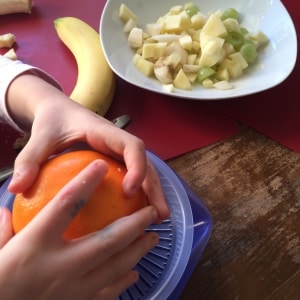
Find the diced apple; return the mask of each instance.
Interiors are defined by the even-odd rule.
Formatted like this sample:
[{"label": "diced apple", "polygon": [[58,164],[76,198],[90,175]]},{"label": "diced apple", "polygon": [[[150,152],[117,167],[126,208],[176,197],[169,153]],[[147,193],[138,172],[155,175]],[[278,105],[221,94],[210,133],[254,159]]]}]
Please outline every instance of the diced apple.
[{"label": "diced apple", "polygon": [[179,43],[181,47],[187,50],[191,50],[193,43],[192,39],[190,35],[184,35],[179,38]]},{"label": "diced apple", "polygon": [[192,38],[193,41],[197,41],[200,42],[201,36],[200,38],[201,34],[201,30],[196,30],[191,34]]},{"label": "diced apple", "polygon": [[219,67],[219,70],[226,69],[228,72],[230,76],[230,78],[236,78],[242,75],[244,70],[248,65],[247,63],[242,56],[239,53],[235,53],[230,55],[225,59],[223,61]]},{"label": "diced apple", "polygon": [[137,69],[143,74],[148,77],[152,76],[154,72],[154,63],[151,62],[145,59],[141,58],[137,60],[136,65]]},{"label": "diced apple", "polygon": [[198,29],[204,28],[203,27],[207,20],[207,16],[200,12],[197,13],[191,17],[191,28]]},{"label": "diced apple", "polygon": [[235,63],[239,63],[243,69],[246,69],[248,66],[248,64],[244,58],[240,53],[241,52],[237,52],[235,53],[234,53],[228,56],[229,59]]},{"label": "diced apple", "polygon": [[223,21],[223,23],[224,25],[228,32],[229,31],[235,31],[240,33],[241,29],[240,31],[240,25],[236,19],[230,18],[228,18]]},{"label": "diced apple", "polygon": [[144,43],[142,47],[142,57],[145,59],[149,58],[153,58],[154,57],[155,49],[156,44],[154,43]]},{"label": "diced apple", "polygon": [[207,41],[201,48],[201,54],[199,62],[200,67],[201,66],[205,66],[210,67],[214,65],[219,62],[222,54],[222,48],[224,41],[224,39],[214,37],[216,38]]},{"label": "diced apple", "polygon": [[201,33],[200,36],[200,45],[201,49],[209,42],[214,41],[218,47],[223,47],[225,40],[224,39],[213,35],[209,35],[204,33]]},{"label": "diced apple", "polygon": [[166,52],[167,43],[161,42],[159,42],[155,44],[154,53],[154,59],[157,59],[161,57],[165,56]]},{"label": "diced apple", "polygon": [[212,13],[214,14],[211,14],[202,29],[202,32],[208,35],[210,35],[218,37],[224,37],[227,35],[227,31],[220,17],[216,13]]},{"label": "diced apple", "polygon": [[150,23],[146,25],[146,31],[150,36],[159,35],[161,34],[161,29],[162,25],[158,23]]},{"label": "diced apple", "polygon": [[200,48],[200,43],[197,41],[192,41],[192,49],[195,53],[199,52]]},{"label": "diced apple", "polygon": [[228,43],[225,42],[223,46],[223,48],[225,51],[226,55],[229,55],[234,53],[235,51],[235,50],[232,44]]},{"label": "diced apple", "polygon": [[187,62],[185,63],[190,64],[195,64],[196,58],[197,58],[197,54],[189,54],[187,58]]},{"label": "diced apple", "polygon": [[125,4],[121,4],[119,11],[119,18],[125,22],[126,22],[130,19],[133,19],[136,23],[138,22],[138,18]]},{"label": "diced apple", "polygon": [[230,78],[229,72],[228,72],[227,68],[223,68],[223,69],[218,70],[215,74],[216,79],[220,81],[225,80],[227,80],[227,82]]},{"label": "diced apple", "polygon": [[191,84],[195,83],[197,79],[197,73],[186,73],[186,75],[189,80]]},{"label": "diced apple", "polygon": [[213,84],[214,84],[213,80],[209,79],[211,78],[207,78],[205,79],[201,82],[203,87],[208,88],[213,88]]},{"label": "diced apple", "polygon": [[176,88],[184,90],[190,90],[192,87],[190,82],[188,78],[181,68],[174,79],[173,83]]},{"label": "diced apple", "polygon": [[135,27],[137,27],[137,24],[131,17],[125,24],[123,27],[123,31],[124,33],[128,33]]},{"label": "diced apple", "polygon": [[169,11],[171,14],[178,14],[182,12],[183,10],[183,6],[181,5],[177,5],[172,7],[171,7]]},{"label": "diced apple", "polygon": [[133,61],[134,65],[136,65],[138,60],[143,57],[139,54],[137,53],[135,53],[135,55],[133,57]]},{"label": "diced apple", "polygon": [[257,44],[257,48],[268,43],[269,40],[267,36],[261,31],[257,31],[257,32],[248,35],[250,39],[256,42]]},{"label": "diced apple", "polygon": [[187,13],[184,10],[183,12],[177,15],[174,15],[166,16],[164,20],[162,28],[162,32],[169,33],[180,33],[185,30],[186,30],[190,27],[191,23],[191,20]]},{"label": "diced apple", "polygon": [[167,46],[166,51],[166,55],[170,55],[171,53],[175,52],[179,54],[181,58],[180,62],[181,64],[185,64],[187,60],[188,54],[188,52],[180,46],[179,42],[177,41],[174,42]]},{"label": "diced apple", "polygon": [[220,81],[213,84],[213,86],[217,89],[221,90],[225,90],[232,89],[233,88],[232,84],[231,84],[226,80],[222,80],[224,81]]},{"label": "diced apple", "polygon": [[171,82],[171,84],[163,84],[162,86],[163,90],[169,93],[172,93],[174,90],[174,86]]}]

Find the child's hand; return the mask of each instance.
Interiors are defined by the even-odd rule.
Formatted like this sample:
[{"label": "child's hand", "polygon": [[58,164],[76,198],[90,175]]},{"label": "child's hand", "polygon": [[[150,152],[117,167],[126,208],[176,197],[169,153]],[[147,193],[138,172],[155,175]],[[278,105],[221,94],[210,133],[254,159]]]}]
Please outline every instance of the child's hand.
[{"label": "child's hand", "polygon": [[104,118],[84,108],[71,100],[59,90],[45,81],[33,75],[23,75],[14,80],[8,92],[8,106],[12,116],[19,121],[20,126],[31,130],[31,136],[27,144],[18,156],[15,162],[15,171],[8,190],[14,193],[21,192],[27,189],[34,181],[39,171],[40,166],[50,155],[66,149],[75,143],[84,142],[95,150],[112,156],[125,162],[128,171],[123,182],[124,193],[131,196],[142,186],[148,198],[149,203],[158,209],[158,222],[168,217],[169,211],[162,190],[159,177],[153,166],[146,156],[144,143],[136,137],[125,131],[118,128]]},{"label": "child's hand", "polygon": [[127,217],[121,218],[102,230],[78,239],[70,241],[63,239],[62,235],[74,216],[74,210],[78,205],[78,201],[86,201],[107,172],[107,166],[101,159],[93,162],[63,188],[41,212],[21,231],[7,242],[0,250],[0,287],[2,299],[23,299],[25,295],[29,299],[62,299],[66,300],[87,299],[114,299],[125,289],[134,283],[138,278],[138,274],[132,269],[137,263],[158,241],[158,236],[154,232],[145,234],[145,229],[157,219],[157,212],[155,208],[149,206]]}]

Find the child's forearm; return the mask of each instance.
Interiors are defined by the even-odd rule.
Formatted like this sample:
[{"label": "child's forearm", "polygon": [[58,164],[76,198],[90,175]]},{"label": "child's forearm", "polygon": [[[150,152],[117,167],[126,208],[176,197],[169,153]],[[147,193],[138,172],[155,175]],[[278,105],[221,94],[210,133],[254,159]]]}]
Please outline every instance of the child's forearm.
[{"label": "child's forearm", "polygon": [[53,105],[59,106],[59,102],[61,102],[62,92],[58,89],[43,79],[33,74],[29,73],[24,73],[13,80],[7,91],[6,98],[6,102],[7,110],[10,116],[18,126],[20,128],[25,132],[29,132],[36,113],[40,106],[46,102],[44,101],[48,101],[52,104],[47,104],[48,106]]},{"label": "child's forearm", "polygon": [[[31,95],[25,93],[27,92],[23,89],[22,84],[16,86],[15,83],[16,78],[26,73],[31,73],[37,76],[41,77],[57,87],[59,87],[58,83],[51,77],[43,71],[23,63],[19,61],[13,61],[0,55],[0,121],[7,123],[16,129],[22,131],[23,129],[18,126],[14,119],[10,114],[11,113],[8,109],[7,102],[8,89],[11,92],[21,88],[20,94],[23,94],[22,98],[26,96],[30,99]],[[18,99],[11,98],[10,101],[18,101]]]}]

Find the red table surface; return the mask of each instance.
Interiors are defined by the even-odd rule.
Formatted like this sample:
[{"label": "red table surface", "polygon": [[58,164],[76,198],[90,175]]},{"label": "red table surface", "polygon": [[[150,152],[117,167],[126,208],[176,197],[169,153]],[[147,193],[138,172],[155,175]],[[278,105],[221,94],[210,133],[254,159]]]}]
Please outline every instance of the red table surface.
[{"label": "red table surface", "polygon": [[[121,114],[128,114],[132,117],[132,121],[126,129],[144,140],[148,149],[152,151],[162,158],[167,159],[210,144],[230,136],[238,132],[237,120],[243,122],[296,151],[300,151],[300,122],[297,114],[300,110],[300,105],[296,98],[296,74],[299,74],[299,60],[291,76],[284,83],[273,89],[241,99],[227,100],[217,102],[188,100],[152,93],[131,85],[118,78],[116,91],[112,105],[106,117],[111,118]],[[71,92],[75,84],[77,72],[76,62],[70,52],[59,40],[53,26],[54,19],[65,16],[74,16],[80,18],[98,30],[102,10],[105,4],[105,0],[86,0],[83,6],[80,1],[70,0],[61,1],[57,0],[35,0],[32,15],[20,14],[0,16],[0,33],[14,32],[18,44],[14,47],[20,60],[41,68],[48,72],[60,83],[67,94]],[[6,126],[0,125],[0,141],[1,147],[0,168],[12,162],[15,156],[11,146],[17,134]],[[300,1],[285,0],[284,3],[295,23],[296,28],[300,28]]]}]

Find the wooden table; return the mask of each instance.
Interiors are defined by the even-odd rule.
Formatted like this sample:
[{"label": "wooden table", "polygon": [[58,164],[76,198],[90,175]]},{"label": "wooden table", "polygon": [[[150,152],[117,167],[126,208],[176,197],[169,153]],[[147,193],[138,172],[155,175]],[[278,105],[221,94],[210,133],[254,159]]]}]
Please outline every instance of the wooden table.
[{"label": "wooden table", "polygon": [[209,146],[172,159],[167,162],[191,187],[202,199],[209,209],[213,220],[213,230],[211,238],[201,258],[182,295],[181,299],[187,300],[200,299],[249,299],[253,300],[268,299],[284,299],[293,300],[300,299],[300,155],[290,151],[255,131],[242,125],[239,134],[230,138]]}]

